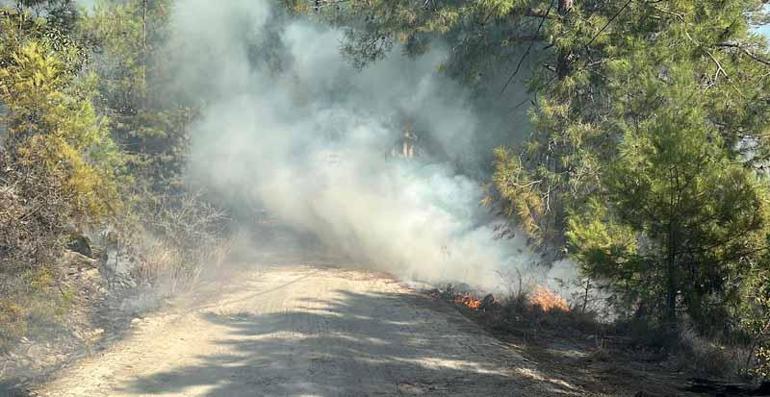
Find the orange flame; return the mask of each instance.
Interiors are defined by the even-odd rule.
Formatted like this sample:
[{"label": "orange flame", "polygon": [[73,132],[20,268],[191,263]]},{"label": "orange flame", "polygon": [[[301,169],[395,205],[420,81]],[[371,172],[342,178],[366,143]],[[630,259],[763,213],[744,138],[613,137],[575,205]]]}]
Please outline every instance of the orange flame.
[{"label": "orange flame", "polygon": [[570,310],[567,301],[561,296],[545,287],[538,286],[529,297],[529,303],[540,308],[545,312],[556,310],[564,312],[569,312]]},{"label": "orange flame", "polygon": [[481,306],[482,301],[472,296],[467,294],[462,294],[464,295],[459,295],[455,296],[454,301],[455,304],[461,304],[467,307],[472,310],[478,310]]}]

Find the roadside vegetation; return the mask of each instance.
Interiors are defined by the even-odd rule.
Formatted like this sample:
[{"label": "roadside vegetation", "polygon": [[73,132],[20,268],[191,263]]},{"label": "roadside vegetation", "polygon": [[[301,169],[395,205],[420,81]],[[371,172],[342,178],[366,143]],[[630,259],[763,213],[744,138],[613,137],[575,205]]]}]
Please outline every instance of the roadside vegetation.
[{"label": "roadside vegetation", "polygon": [[[196,109],[176,102],[152,90],[163,66],[155,62],[149,53],[164,44],[169,3],[160,1],[100,1],[92,13],[85,13],[71,0],[0,2],[0,352],[9,351],[20,340],[34,339],[45,330],[57,329],[64,334],[79,334],[83,327],[104,327],[73,320],[82,312],[89,313],[120,285],[177,287],[195,279],[201,264],[221,260],[226,215],[196,193],[185,188],[181,181],[188,140],[184,130]],[[93,268],[102,275],[83,283]]]}]

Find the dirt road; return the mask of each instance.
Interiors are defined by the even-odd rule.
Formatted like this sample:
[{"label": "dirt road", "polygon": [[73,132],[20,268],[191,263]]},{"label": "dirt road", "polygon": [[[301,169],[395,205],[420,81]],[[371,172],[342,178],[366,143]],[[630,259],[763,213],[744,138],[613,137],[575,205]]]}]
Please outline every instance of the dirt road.
[{"label": "dirt road", "polygon": [[425,395],[530,395],[534,396],[578,394],[575,388],[561,381],[544,377],[530,363],[441,302],[435,302],[387,276],[367,272],[316,266],[291,265],[271,267],[240,273],[235,279],[159,314],[136,321],[130,336],[113,346],[67,369],[35,392],[43,396],[300,396]]}]

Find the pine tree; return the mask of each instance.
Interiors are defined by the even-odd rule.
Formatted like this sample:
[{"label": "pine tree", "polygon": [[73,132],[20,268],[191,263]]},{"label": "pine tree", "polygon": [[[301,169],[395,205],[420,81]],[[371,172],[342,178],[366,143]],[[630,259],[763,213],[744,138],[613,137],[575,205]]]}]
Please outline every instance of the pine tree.
[{"label": "pine tree", "polygon": [[708,122],[698,102],[708,100],[698,96],[702,88],[689,79],[691,68],[668,69],[669,82],[651,76],[638,76],[658,96],[659,105],[652,115],[625,132],[616,157],[606,167],[603,183],[587,204],[569,216],[567,232],[571,249],[587,274],[601,280],[608,280],[610,286],[637,309],[660,315],[663,320],[674,323],[680,305],[692,321],[704,327],[714,324],[724,324],[730,312],[739,303],[740,283],[750,264],[760,259],[766,249],[767,217],[767,189],[756,172],[731,158],[718,129]]},{"label": "pine tree", "polygon": [[159,56],[159,51],[166,51],[167,26],[171,2],[167,0],[134,0],[126,2],[103,0],[97,3],[93,14],[84,19],[81,25],[81,33],[101,55],[94,61],[100,76],[101,111],[110,115],[113,122],[111,130],[115,140],[127,152],[129,171],[139,190],[148,189],[158,191],[180,189],[181,175],[185,163],[188,138],[185,129],[194,114],[193,109],[164,94],[167,69],[164,61],[169,55]]}]

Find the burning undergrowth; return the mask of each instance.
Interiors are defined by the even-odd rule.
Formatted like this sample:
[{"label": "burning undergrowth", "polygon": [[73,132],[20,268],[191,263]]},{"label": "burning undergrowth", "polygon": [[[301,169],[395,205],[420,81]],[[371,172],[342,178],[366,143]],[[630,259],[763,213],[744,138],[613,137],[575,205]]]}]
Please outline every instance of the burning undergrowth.
[{"label": "burning undergrowth", "polygon": [[492,294],[483,295],[477,291],[466,288],[453,286],[452,283],[443,288],[436,288],[428,291],[428,295],[435,299],[442,300],[455,305],[460,306],[472,311],[493,311],[501,308],[510,302],[523,300],[529,309],[546,313],[557,311],[565,313],[571,312],[571,308],[566,299],[557,293],[544,286],[538,286],[530,293],[523,294],[500,301]]},{"label": "burning undergrowth", "polygon": [[428,291],[429,296],[437,300],[442,300],[455,305],[464,307],[470,310],[475,311],[479,310],[484,311],[493,307],[496,303],[495,299],[493,294],[489,294],[480,299],[477,294],[467,289],[454,287],[452,284],[448,284],[445,288],[438,288]]},{"label": "burning undergrowth", "polygon": [[559,311],[567,313],[571,310],[566,299],[557,293],[543,286],[538,286],[528,297],[528,302],[534,307],[539,308],[544,312]]},{"label": "burning undergrowth", "polygon": [[477,323],[490,332],[506,339],[510,337],[523,337],[528,340],[534,337],[547,338],[556,335],[569,336],[593,334],[603,325],[598,322],[594,313],[586,312],[571,306],[565,298],[558,293],[544,286],[535,286],[527,292],[508,295],[500,295],[486,294],[468,287],[449,284],[443,287],[435,288],[425,292],[430,298],[450,304],[466,317]]}]

